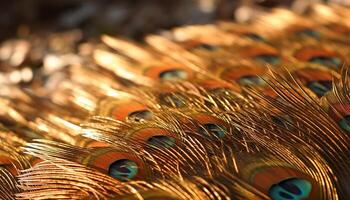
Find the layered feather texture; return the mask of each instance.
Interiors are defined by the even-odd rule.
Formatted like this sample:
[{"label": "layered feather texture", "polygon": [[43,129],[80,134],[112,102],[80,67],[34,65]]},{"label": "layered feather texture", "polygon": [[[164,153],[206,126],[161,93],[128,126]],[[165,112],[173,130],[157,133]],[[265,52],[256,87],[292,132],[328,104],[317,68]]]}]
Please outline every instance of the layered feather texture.
[{"label": "layered feather texture", "polygon": [[4,129],[0,131],[1,144],[0,149],[0,199],[168,199],[181,200],[196,199],[201,200],[216,199],[329,200],[346,199],[350,197],[350,121],[349,70],[348,63],[350,38],[349,9],[336,6],[317,5],[312,6],[308,15],[301,16],[284,9],[278,9],[255,17],[251,24],[238,24],[230,22],[221,22],[211,25],[196,25],[176,28],[163,35],[150,35],[145,38],[146,45],[112,36],[102,35],[100,43],[89,42],[91,53],[75,53],[81,62],[61,69],[47,77],[44,72],[51,68],[47,65],[39,69],[41,76],[25,86],[8,83],[1,86],[0,117]]}]

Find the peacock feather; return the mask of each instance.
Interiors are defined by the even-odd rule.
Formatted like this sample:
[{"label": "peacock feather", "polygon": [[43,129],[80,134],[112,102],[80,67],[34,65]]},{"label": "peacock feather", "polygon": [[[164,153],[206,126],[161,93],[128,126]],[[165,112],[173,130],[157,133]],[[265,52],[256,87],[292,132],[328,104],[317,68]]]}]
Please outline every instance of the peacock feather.
[{"label": "peacock feather", "polygon": [[[113,199],[132,200],[136,199],[207,200],[221,199],[292,200],[338,200],[350,198],[350,82],[349,78],[350,8],[333,5],[313,4],[306,14],[298,14],[286,9],[278,9],[254,15],[250,23],[241,23],[221,21],[208,25],[191,25],[175,28],[162,34],[146,36],[142,44],[132,40],[110,35],[102,35],[99,39],[71,45],[77,49],[69,58],[59,57],[65,66],[55,69],[45,56],[55,50],[49,45],[43,46],[43,67],[38,69],[37,75],[27,84],[14,83],[14,76],[4,79],[0,92],[0,181],[0,199]],[[34,63],[22,51],[24,47],[39,45],[31,37],[11,43],[4,43],[3,48],[17,44],[20,48],[11,48],[12,52],[24,57],[30,65]],[[10,56],[6,62],[10,66],[14,58]]]}]

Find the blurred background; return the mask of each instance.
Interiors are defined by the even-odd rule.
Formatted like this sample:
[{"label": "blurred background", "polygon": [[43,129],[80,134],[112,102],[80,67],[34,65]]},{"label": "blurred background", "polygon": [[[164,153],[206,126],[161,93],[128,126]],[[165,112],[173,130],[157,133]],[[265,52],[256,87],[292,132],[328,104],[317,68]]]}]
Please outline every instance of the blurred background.
[{"label": "blurred background", "polygon": [[13,0],[11,1],[0,1],[0,84],[19,84],[33,88],[40,88],[44,84],[46,88],[58,84],[64,75],[62,71],[72,65],[94,65],[91,61],[93,51],[100,43],[99,39],[101,34],[119,35],[123,38],[128,38],[142,42],[142,38],[147,34],[159,33],[177,26],[192,24],[203,24],[212,23],[218,20],[234,20],[240,22],[248,22],[261,14],[277,7],[284,7],[301,14],[307,12],[310,4],[317,2],[324,2],[336,3],[350,6],[350,0],[94,0]]},{"label": "blurred background", "polygon": [[[0,1],[0,41],[18,35],[31,33],[50,32],[54,32],[72,29],[81,29],[85,37],[93,37],[103,33],[107,33],[118,34],[137,39],[148,33],[153,33],[163,29],[168,29],[172,27],[187,24],[195,24],[210,23],[219,19],[233,19],[247,14],[247,8],[262,9],[267,9],[280,6],[303,10],[309,2],[319,2],[322,0],[98,0],[94,1],[90,0],[14,0],[12,1]],[[332,0],[335,2],[349,4],[349,0]]]}]

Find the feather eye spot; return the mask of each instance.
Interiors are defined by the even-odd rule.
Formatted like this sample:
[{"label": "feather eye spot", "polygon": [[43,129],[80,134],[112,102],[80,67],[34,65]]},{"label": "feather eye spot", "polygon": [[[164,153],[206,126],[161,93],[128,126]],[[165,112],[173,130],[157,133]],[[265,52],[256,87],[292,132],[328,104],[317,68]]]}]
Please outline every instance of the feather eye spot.
[{"label": "feather eye spot", "polygon": [[141,110],[133,112],[128,115],[128,119],[131,121],[140,122],[142,120],[151,120],[153,117],[153,113],[151,111],[147,110]]},{"label": "feather eye spot", "polygon": [[259,55],[253,58],[256,60],[256,61],[270,64],[274,65],[280,63],[281,60],[279,56],[275,55],[267,54],[261,54],[263,55]]},{"label": "feather eye spot", "polygon": [[304,179],[296,178],[290,178],[282,181],[276,184],[272,185],[270,189],[269,188],[269,193],[270,197],[274,200],[302,200],[308,198],[311,192],[312,188],[312,184],[308,181]]},{"label": "feather eye spot", "polygon": [[279,195],[285,199],[292,199],[290,200],[294,199],[293,196],[292,196],[287,193],[283,192],[279,192]]},{"label": "feather eye spot", "polygon": [[221,125],[210,123],[206,123],[208,124],[204,124],[203,127],[205,132],[212,134],[219,138],[221,138],[225,137],[227,131],[226,127],[225,127]]},{"label": "feather eye spot", "polygon": [[290,192],[297,195],[301,195],[302,193],[300,189],[294,184],[287,181],[282,181],[280,184],[281,187],[289,192]]},{"label": "feather eye spot", "polygon": [[167,136],[161,135],[156,135],[158,136],[154,136],[148,139],[147,142],[149,145],[157,147],[161,147],[170,148],[174,146],[176,142],[175,138]]},{"label": "feather eye spot", "polygon": [[186,80],[188,77],[188,73],[186,71],[178,69],[170,69],[172,70],[167,70],[160,73],[159,76],[162,80],[170,81],[181,80]]},{"label": "feather eye spot", "polygon": [[159,99],[160,103],[165,105],[167,106],[179,108],[184,107],[185,105],[184,99],[178,94],[167,93],[163,93],[159,95]]},{"label": "feather eye spot", "polygon": [[319,33],[318,31],[308,28],[306,29],[305,29],[296,33],[298,34],[296,35],[309,37],[313,38],[318,39],[321,37],[320,31]]},{"label": "feather eye spot", "polygon": [[239,77],[238,83],[243,86],[262,86],[266,84],[264,80],[261,77],[253,75],[246,75],[248,76],[244,76],[240,78]]},{"label": "feather eye spot", "polygon": [[314,56],[309,59],[309,63],[310,62],[323,65],[329,67],[331,67],[340,68],[340,67],[342,63],[341,59],[337,57],[327,56]]},{"label": "feather eye spot", "polygon": [[307,87],[311,90],[319,97],[320,97],[324,96],[327,92],[331,91],[332,87],[332,81],[324,80],[318,80],[316,81],[312,81],[307,84]]},{"label": "feather eye spot", "polygon": [[345,116],[343,119],[338,122],[339,126],[345,131],[350,132],[350,124],[349,126],[350,122],[350,116]]},{"label": "feather eye spot", "polygon": [[108,174],[112,177],[124,182],[133,179],[138,173],[138,168],[137,164],[133,161],[126,159],[122,159],[114,162],[109,166]]}]

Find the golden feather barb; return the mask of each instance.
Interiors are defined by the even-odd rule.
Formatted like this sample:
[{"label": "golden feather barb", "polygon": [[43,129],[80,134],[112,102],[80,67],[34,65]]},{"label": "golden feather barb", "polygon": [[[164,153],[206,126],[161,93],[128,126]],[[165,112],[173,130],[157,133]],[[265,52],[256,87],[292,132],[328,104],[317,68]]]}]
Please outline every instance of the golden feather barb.
[{"label": "golden feather barb", "polygon": [[[165,35],[150,35],[145,38],[146,44],[142,45],[115,37],[103,35],[101,44],[89,42],[81,46],[88,50],[67,55],[65,51],[72,52],[76,44],[76,35],[58,35],[69,40],[68,49],[55,56],[45,53],[40,53],[44,69],[38,69],[42,77],[36,77],[24,87],[15,84],[25,80],[29,76],[24,68],[4,73],[4,83],[0,89],[1,120],[5,128],[0,130],[0,179],[5,183],[0,187],[0,191],[6,199],[230,199],[271,199],[275,200],[296,199],[301,200],[344,199],[350,196],[349,179],[350,127],[349,67],[349,8],[316,4],[310,6],[309,13],[302,16],[284,9],[279,9],[254,15],[250,24],[221,22],[211,25],[194,25],[176,28]],[[20,58],[9,56],[5,61],[6,65],[17,67],[26,61],[30,47],[35,41],[27,40],[4,43],[2,47]],[[42,49],[58,54],[59,50],[47,46]],[[42,39],[43,45],[51,42],[47,37],[48,42]]]}]

